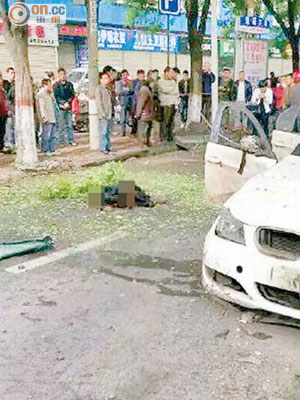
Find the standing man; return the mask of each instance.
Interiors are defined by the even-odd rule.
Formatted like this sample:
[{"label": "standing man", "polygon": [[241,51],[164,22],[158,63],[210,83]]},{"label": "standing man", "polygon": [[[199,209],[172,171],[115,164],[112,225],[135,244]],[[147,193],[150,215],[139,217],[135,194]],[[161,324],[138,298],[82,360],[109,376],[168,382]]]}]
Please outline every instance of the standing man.
[{"label": "standing man", "polygon": [[221,76],[219,82],[219,100],[221,101],[230,102],[234,101],[235,94],[234,81],[232,78],[232,76],[231,72],[229,68],[224,68]]},{"label": "standing man", "polygon": [[203,113],[205,117],[209,122],[211,118],[211,107],[212,99],[211,101],[212,91],[212,85],[215,81],[216,77],[215,76],[212,72],[211,70],[211,66],[210,62],[205,62],[204,65],[204,69],[202,74],[203,96]]},{"label": "standing man", "polygon": [[[245,78],[245,73],[244,71],[240,71],[239,75],[239,79],[235,83],[235,91],[234,100],[239,104],[245,105],[250,102],[251,102],[253,91],[251,83],[247,80]],[[246,123],[244,120],[242,113],[237,112],[236,114],[235,112],[235,127],[237,128],[241,126],[241,123],[244,128]]]},{"label": "standing man", "polygon": [[262,126],[267,137],[269,136],[269,118],[271,111],[271,106],[273,102],[273,93],[272,89],[268,87],[268,81],[259,81],[259,86],[254,92],[252,98],[252,103],[258,107],[257,117]]},{"label": "standing man", "polygon": [[182,126],[183,128],[186,122],[187,122],[188,112],[189,97],[190,91],[190,83],[189,74],[187,70],[186,70],[184,71],[183,72],[183,78],[179,83],[179,90],[181,102],[181,116]]},{"label": "standing man", "polygon": [[133,116],[132,121],[132,134],[135,135],[137,134],[138,126],[138,122],[136,118],[135,119],[136,113],[138,100],[139,92],[142,86],[145,81],[145,71],[143,70],[138,70],[137,73],[137,79],[133,81],[132,89],[133,91],[133,107],[132,112]]},{"label": "standing man", "polygon": [[144,81],[140,90],[138,98],[136,113],[136,118],[139,122],[138,123],[138,127],[139,139],[141,144],[146,144],[147,146],[151,146],[151,140],[150,142],[152,127],[152,123],[154,116],[154,104],[152,92],[151,87],[151,78],[146,81]]},{"label": "standing man", "polygon": [[15,71],[13,67],[7,68],[8,79],[3,81],[3,87],[5,91],[8,102],[8,107],[6,125],[6,139],[8,147],[14,148],[16,143],[15,138]]},{"label": "standing man", "polygon": [[292,74],[288,74],[287,76],[286,74],[284,81],[285,85],[284,92],[284,98],[283,100],[285,105],[290,106],[289,104],[290,100],[291,91],[294,85],[294,80]]},{"label": "standing man", "polygon": [[162,130],[161,134],[163,142],[166,140],[170,142],[174,140],[173,136],[174,122],[176,111],[176,105],[179,95],[178,83],[176,80],[176,75],[173,68],[167,66],[164,71],[164,77],[158,81],[158,90],[160,102],[162,109]]},{"label": "standing man", "polygon": [[0,76],[0,151],[4,150],[4,142],[5,130],[7,115],[7,102],[6,95],[5,91],[3,87],[3,83],[2,74]]},{"label": "standing man", "polygon": [[110,148],[110,136],[112,128],[112,108],[111,93],[109,87],[111,83],[111,79],[108,73],[102,72],[99,76],[99,85],[96,89],[95,98],[97,107],[99,122],[99,137],[100,151],[105,154],[107,154],[111,151]]},{"label": "standing man", "polygon": [[[298,106],[300,105],[300,70],[296,70],[293,74],[293,81],[294,83],[289,92],[289,96],[287,104],[289,107]],[[298,116],[297,115],[296,124],[296,132],[300,132],[300,117]]]},{"label": "standing man", "polygon": [[159,73],[160,72],[156,69],[155,69],[153,70],[152,71],[152,77],[154,81],[156,81],[160,80]]},{"label": "standing man", "polygon": [[128,71],[125,68],[121,73],[121,79],[116,82],[116,93],[119,98],[121,109],[121,123],[122,135],[126,137],[126,126],[128,123],[128,116],[131,112],[132,104],[132,81],[130,80]]},{"label": "standing man", "polygon": [[37,96],[39,113],[40,113],[41,123],[42,128],[41,143],[41,151],[45,153],[52,154],[55,150],[54,146],[55,138],[56,119],[55,114],[55,101],[52,95],[52,83],[50,79],[46,78],[42,80],[42,86]]},{"label": "standing man", "polygon": [[71,103],[75,93],[73,85],[71,82],[67,81],[67,76],[66,71],[63,67],[58,70],[58,82],[54,86],[54,95],[59,108],[59,114],[58,129],[59,141],[63,146],[66,142],[70,145],[75,146],[76,144],[74,140],[73,128],[72,123],[72,118]]}]

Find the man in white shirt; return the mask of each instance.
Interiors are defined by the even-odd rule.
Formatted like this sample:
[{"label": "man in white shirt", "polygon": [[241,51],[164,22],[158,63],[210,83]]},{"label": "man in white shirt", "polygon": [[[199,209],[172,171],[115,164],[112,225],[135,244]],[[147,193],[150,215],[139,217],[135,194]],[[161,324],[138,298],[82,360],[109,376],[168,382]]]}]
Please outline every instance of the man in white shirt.
[{"label": "man in white shirt", "polygon": [[178,83],[176,80],[176,71],[172,68],[168,66],[164,71],[164,76],[158,82],[158,89],[160,104],[162,108],[163,112],[163,118],[161,132],[161,138],[163,142],[165,141],[172,142],[174,139],[173,133],[176,111],[176,106],[179,96],[179,92]]},{"label": "man in white shirt", "polygon": [[273,101],[273,91],[268,86],[268,81],[259,81],[259,87],[254,91],[252,99],[252,103],[258,107],[257,117],[261,124],[267,137],[269,136],[269,118]]},{"label": "man in white shirt", "polygon": [[[250,82],[245,79],[245,73],[244,71],[240,71],[239,78],[239,80],[235,82],[235,100],[238,104],[242,104],[245,105],[249,102],[251,101],[252,95],[252,87]],[[246,122],[243,114],[238,112],[236,113],[235,114],[235,127],[237,128],[241,127],[241,124],[245,129],[246,127]]]}]

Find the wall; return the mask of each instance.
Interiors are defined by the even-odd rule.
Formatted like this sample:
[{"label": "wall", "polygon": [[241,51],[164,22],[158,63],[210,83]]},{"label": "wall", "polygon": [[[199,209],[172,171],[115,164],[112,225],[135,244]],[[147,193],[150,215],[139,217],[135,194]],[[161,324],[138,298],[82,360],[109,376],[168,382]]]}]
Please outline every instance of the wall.
[{"label": "wall", "polygon": [[58,67],[62,67],[64,68],[68,71],[76,67],[76,59],[75,44],[73,43],[63,42],[65,43],[60,43],[58,49]]},{"label": "wall", "polygon": [[[39,81],[43,78],[46,71],[57,71],[57,54],[56,47],[48,46],[29,46],[29,61],[30,65],[31,73],[33,77],[34,81]],[[11,57],[5,43],[0,43],[0,71],[2,71],[4,79],[6,78],[6,69],[12,65]]]},{"label": "wall", "polygon": [[[151,69],[158,69],[162,75],[162,73],[167,64],[167,53],[158,53],[131,51],[103,50],[99,50],[99,65],[101,69],[106,65],[110,65],[119,71],[125,68],[128,69],[131,76],[135,77],[137,69],[144,69],[146,72]],[[190,70],[190,56],[185,54],[181,54],[177,56],[177,64],[179,69],[182,70],[186,69]],[[170,65],[175,67],[175,55],[171,53],[170,58]]]},{"label": "wall", "polygon": [[269,73],[273,71],[274,71],[276,76],[285,75],[293,72],[292,64],[292,60],[290,59],[273,58],[269,58],[269,62],[268,69]]}]

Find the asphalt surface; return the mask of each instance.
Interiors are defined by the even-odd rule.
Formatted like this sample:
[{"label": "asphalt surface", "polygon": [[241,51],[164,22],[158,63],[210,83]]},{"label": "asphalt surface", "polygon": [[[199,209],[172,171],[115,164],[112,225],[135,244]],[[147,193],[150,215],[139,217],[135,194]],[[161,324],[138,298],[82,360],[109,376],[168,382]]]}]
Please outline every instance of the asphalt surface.
[{"label": "asphalt surface", "polygon": [[246,322],[252,315],[206,295],[201,286],[201,260],[204,234],[200,228],[182,232],[173,227],[152,239],[142,233],[137,237],[127,237],[31,270],[17,275],[6,272],[5,267],[13,264],[14,260],[0,264],[0,304],[2,313],[0,323],[0,400],[222,400],[300,400],[300,331],[289,327]]}]

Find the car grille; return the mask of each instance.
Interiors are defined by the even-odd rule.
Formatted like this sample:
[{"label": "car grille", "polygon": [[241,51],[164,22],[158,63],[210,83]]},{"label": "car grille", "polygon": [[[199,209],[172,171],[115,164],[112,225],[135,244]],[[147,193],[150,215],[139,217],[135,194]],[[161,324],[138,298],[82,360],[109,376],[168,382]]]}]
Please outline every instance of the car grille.
[{"label": "car grille", "polygon": [[300,258],[300,236],[295,234],[282,231],[267,229],[260,229],[259,234],[259,243],[263,252],[275,257],[281,258],[289,260],[296,260]]},{"label": "car grille", "polygon": [[260,284],[257,284],[257,287],[260,293],[265,299],[274,303],[276,303],[286,307],[296,309],[300,309],[300,293],[298,292],[294,292],[281,289],[274,287],[269,286]]}]

